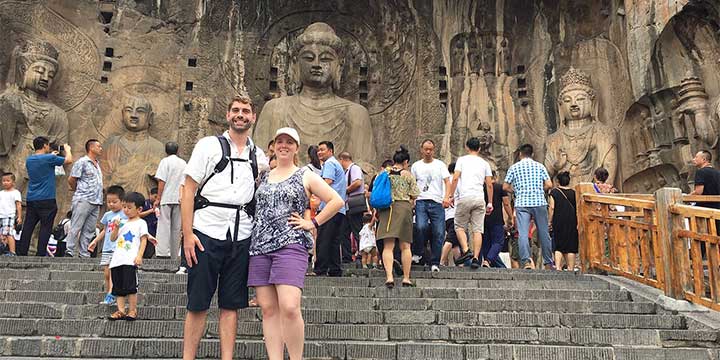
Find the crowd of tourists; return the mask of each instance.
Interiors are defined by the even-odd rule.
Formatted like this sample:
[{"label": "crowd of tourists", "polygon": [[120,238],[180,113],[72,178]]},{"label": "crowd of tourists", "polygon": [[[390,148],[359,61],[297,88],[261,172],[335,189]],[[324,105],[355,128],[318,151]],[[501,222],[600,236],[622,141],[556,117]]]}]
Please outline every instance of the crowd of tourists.
[{"label": "crowd of tourists", "polygon": [[[137,272],[144,258],[155,257],[181,261],[179,273],[187,273],[187,312],[184,330],[184,357],[194,359],[214,293],[218,292],[219,326],[223,357],[231,356],[237,323],[237,310],[250,305],[248,287],[255,288],[255,303],[262,309],[264,339],[271,358],[281,358],[286,347],[291,358],[299,358],[304,344],[304,324],[300,310],[305,276],[342,276],[342,262],[359,262],[363,267],[384,269],[387,287],[415,287],[410,275],[413,262],[427,264],[434,273],[444,266],[507,267],[499,254],[509,250],[511,267],[575,270],[578,247],[576,197],[568,171],[557,174],[554,184],[544,166],[533,159],[534,149],[529,143],[518,147],[518,158],[501,181],[480,153],[480,139],[470,137],[465,144],[466,154],[448,165],[435,157],[435,142],[425,139],[420,145],[418,161],[412,162],[412,152],[403,146],[377,168],[377,175],[370,180],[348,151],[335,156],[334,143],[325,141],[308,146],[308,165],[298,164],[301,139],[295,128],[279,128],[265,151],[254,143],[248,134],[257,119],[253,105],[248,97],[235,97],[227,109],[228,130],[221,135],[203,138],[196,144],[187,163],[177,156],[179,145],[170,141],[155,176],[159,186],[146,196],[114,184],[104,188],[100,163],[103,151],[100,142],[92,138],[85,143],[86,155],[75,161],[69,145],[53,151],[47,138],[40,136],[33,140],[35,153],[26,159],[29,180],[24,213],[21,194],[14,186],[14,174],[1,174],[0,215],[3,249],[8,256],[28,255],[34,228],[40,223],[35,255],[89,257],[96,253],[104,272],[105,304],[116,304],[118,309],[109,316],[110,320],[137,320]],[[720,173],[710,168],[710,154],[702,151],[695,157],[698,170],[695,194],[711,194],[718,191]],[[72,162],[67,184],[74,193],[70,213],[53,228],[56,211],[56,177]],[[601,167],[595,171],[595,189],[602,193],[616,191],[607,181],[608,172]]]}]

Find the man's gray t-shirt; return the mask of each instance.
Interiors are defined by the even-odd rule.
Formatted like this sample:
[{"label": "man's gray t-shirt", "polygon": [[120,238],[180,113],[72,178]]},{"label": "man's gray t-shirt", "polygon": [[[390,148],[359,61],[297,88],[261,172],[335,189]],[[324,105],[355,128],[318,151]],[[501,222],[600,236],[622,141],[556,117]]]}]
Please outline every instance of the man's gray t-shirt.
[{"label": "man's gray t-shirt", "polygon": [[[345,173],[345,176],[348,177],[348,171],[349,173],[349,177],[348,186],[350,186],[354,181],[359,180],[363,183],[363,175],[361,167],[353,162]],[[356,189],[349,193],[348,196],[351,196],[359,194],[364,194],[364,186],[361,185]]]},{"label": "man's gray t-shirt", "polygon": [[185,178],[184,171],[187,164],[184,160],[175,155],[171,155],[161,160],[155,175],[156,179],[164,181],[165,185],[161,198],[160,205],[164,205],[179,204],[179,190]]}]

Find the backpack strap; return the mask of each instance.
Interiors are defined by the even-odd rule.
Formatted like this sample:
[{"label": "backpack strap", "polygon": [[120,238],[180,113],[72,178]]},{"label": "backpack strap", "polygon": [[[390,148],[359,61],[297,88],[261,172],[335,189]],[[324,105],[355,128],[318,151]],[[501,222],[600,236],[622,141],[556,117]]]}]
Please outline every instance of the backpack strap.
[{"label": "backpack strap", "polygon": [[207,201],[201,194],[204,187],[211,178],[217,174],[225,170],[228,164],[231,164],[231,183],[233,182],[234,176],[234,167],[230,162],[250,162],[253,175],[254,185],[254,191],[257,190],[258,184],[257,180],[258,176],[257,153],[256,147],[247,140],[246,146],[250,147],[249,159],[233,158],[231,156],[230,144],[227,138],[222,135],[218,135],[217,138],[221,146],[222,152],[221,158],[215,166],[212,173],[205,180],[198,189],[196,193],[194,210],[196,210],[210,206],[233,209],[236,211],[236,218],[233,235],[233,240],[236,242],[239,230],[239,221],[240,211],[245,211],[250,217],[254,216],[256,203],[254,195],[250,202],[242,205],[220,203]]}]

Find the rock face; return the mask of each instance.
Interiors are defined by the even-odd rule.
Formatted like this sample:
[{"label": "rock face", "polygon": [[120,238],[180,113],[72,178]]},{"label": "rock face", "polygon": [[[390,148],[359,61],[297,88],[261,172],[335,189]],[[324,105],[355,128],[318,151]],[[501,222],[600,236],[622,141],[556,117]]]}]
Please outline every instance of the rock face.
[{"label": "rock face", "polygon": [[[261,122],[266,102],[301,95],[302,85],[294,43],[311,23],[326,22],[342,41],[339,77],[332,94],[370,119],[365,132],[372,141],[363,141],[355,157],[358,161],[376,164],[389,157],[401,143],[417,149],[424,138],[434,139],[444,160],[450,161],[463,153],[464,141],[470,136],[482,137],[484,154],[502,175],[514,160],[513,151],[522,143],[534,144],[539,160],[545,159],[547,137],[562,128],[557,104],[561,77],[572,67],[588,74],[595,91],[598,123],[618,133],[615,186],[627,192],[648,192],[665,185],[686,187],[694,172],[688,161],[697,149],[707,148],[717,155],[717,133],[720,128],[720,3],[710,0],[543,1],[535,0],[380,1],[146,0],[93,1],[89,0],[0,0],[0,33],[5,35],[0,47],[0,92],[11,93],[18,77],[14,49],[27,41],[46,41],[58,51],[58,72],[46,101],[66,113],[70,143],[79,150],[88,138],[98,138],[104,142],[125,131],[118,111],[125,93],[141,95],[152,102],[156,121],[147,134],[161,143],[172,139],[180,144],[180,155],[187,157],[198,138],[219,132],[224,126],[225,103],[236,93],[248,93],[258,106]],[[0,116],[4,134],[11,119],[3,112]],[[21,163],[22,159],[0,156],[2,162]],[[361,138],[355,129],[345,138]]]}]

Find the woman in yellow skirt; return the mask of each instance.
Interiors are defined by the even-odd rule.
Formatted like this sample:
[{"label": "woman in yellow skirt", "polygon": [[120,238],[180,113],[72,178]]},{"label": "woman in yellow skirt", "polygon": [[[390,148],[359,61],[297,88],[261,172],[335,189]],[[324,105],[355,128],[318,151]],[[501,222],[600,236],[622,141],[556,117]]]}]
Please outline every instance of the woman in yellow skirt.
[{"label": "woman in yellow skirt", "polygon": [[393,157],[394,165],[384,171],[389,171],[389,176],[393,203],[390,208],[378,210],[378,217],[377,240],[384,243],[382,258],[386,274],[386,287],[393,288],[394,284],[393,270],[391,265],[393,261],[393,251],[397,239],[401,250],[401,260],[403,271],[402,287],[415,287],[410,278],[411,260],[412,256],[411,249],[413,234],[413,212],[414,200],[420,193],[413,175],[409,170],[409,162],[410,158],[408,150],[402,145]]}]

